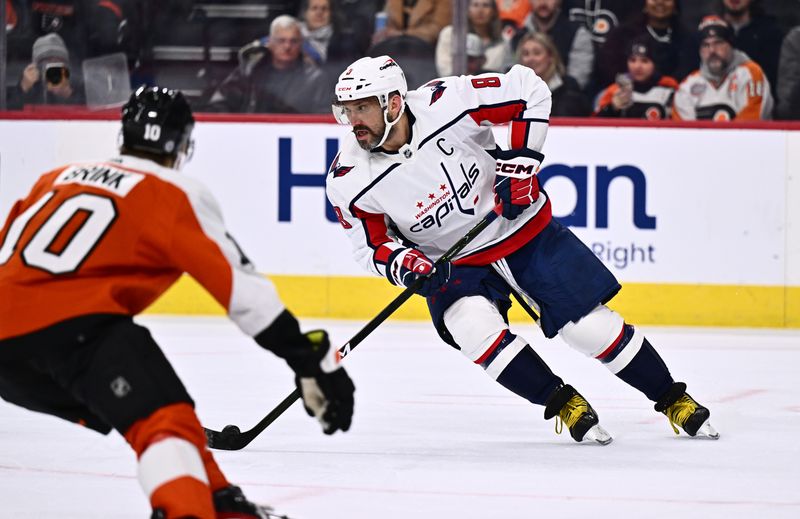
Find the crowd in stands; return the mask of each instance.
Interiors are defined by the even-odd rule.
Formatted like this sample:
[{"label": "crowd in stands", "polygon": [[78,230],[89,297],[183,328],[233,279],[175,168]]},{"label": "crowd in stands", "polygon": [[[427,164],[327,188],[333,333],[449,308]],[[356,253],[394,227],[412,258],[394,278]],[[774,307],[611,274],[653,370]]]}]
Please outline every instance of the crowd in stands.
[{"label": "crowd in stands", "polygon": [[[6,0],[7,107],[14,110],[46,105],[91,106],[83,87],[96,79],[86,65],[96,57],[120,54],[131,88],[148,83],[183,89],[197,111],[244,113],[329,113],[334,81],[347,65],[361,56],[392,55],[406,72],[410,88],[420,87],[435,77],[454,74],[453,0],[233,0],[211,3],[194,0]],[[553,92],[553,116],[702,120],[800,119],[800,0],[469,0],[467,8],[467,73],[506,72],[514,63],[533,68]]]}]

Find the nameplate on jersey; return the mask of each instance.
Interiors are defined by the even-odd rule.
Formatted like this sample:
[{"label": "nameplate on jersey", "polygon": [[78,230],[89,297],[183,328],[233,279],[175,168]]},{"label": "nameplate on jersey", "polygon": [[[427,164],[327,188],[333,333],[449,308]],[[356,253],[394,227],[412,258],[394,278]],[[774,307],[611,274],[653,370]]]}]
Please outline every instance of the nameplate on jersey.
[{"label": "nameplate on jersey", "polygon": [[68,168],[58,176],[54,184],[69,184],[74,183],[103,189],[123,197],[127,195],[139,182],[145,178],[144,174],[118,169],[105,164],[97,164],[88,166],[73,166]]}]

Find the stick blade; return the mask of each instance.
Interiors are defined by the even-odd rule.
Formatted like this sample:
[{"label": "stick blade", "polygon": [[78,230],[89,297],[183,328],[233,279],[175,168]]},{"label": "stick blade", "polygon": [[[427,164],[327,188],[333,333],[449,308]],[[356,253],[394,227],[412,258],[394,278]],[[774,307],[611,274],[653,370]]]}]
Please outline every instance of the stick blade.
[{"label": "stick blade", "polygon": [[220,432],[205,428],[204,430],[209,448],[220,450],[240,450],[247,444],[240,441],[242,434],[239,428],[234,425],[228,425]]}]

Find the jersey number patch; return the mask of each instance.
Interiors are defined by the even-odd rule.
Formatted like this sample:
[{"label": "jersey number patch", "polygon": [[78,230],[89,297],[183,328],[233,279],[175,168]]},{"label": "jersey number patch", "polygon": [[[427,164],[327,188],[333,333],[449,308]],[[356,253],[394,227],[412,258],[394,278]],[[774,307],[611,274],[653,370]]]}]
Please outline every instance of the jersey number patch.
[{"label": "jersey number patch", "polygon": [[[114,202],[110,198],[96,194],[82,193],[64,200],[37,230],[21,252],[21,256],[25,264],[57,275],[70,273],[76,271],[94,249],[116,218],[117,212]],[[5,240],[0,248],[0,265],[5,264],[15,252],[20,237],[30,221],[56,193],[52,191],[46,194],[11,223]]]},{"label": "jersey number patch", "polygon": [[490,77],[478,77],[471,79],[472,86],[476,89],[484,88],[501,87],[500,78],[496,76],[492,76]]}]

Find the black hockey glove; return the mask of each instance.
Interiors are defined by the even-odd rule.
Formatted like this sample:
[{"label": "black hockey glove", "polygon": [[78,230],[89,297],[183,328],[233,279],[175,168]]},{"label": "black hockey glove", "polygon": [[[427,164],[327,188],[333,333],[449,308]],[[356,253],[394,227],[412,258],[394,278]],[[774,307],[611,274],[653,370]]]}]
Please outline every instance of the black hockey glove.
[{"label": "black hockey glove", "polygon": [[288,311],[284,311],[273,323],[270,327],[258,334],[255,339],[260,345],[286,360],[295,373],[295,383],[301,394],[305,410],[309,415],[317,418],[326,434],[332,434],[338,430],[346,431],[350,428],[354,406],[354,385],[344,368],[340,367],[338,361],[338,350],[332,348],[327,334],[323,329],[300,334],[298,321]]},{"label": "black hockey glove", "polygon": [[506,219],[513,220],[539,198],[539,183],[536,174],[544,157],[541,153],[526,149],[518,150],[498,150],[497,155],[495,186],[495,192],[498,198],[502,203],[502,214]]},{"label": "black hockey glove", "polygon": [[305,333],[306,337],[316,349],[327,352],[321,363],[322,368],[315,373],[302,374],[296,370],[295,383],[301,393],[304,407],[309,416],[315,417],[322,424],[324,434],[332,434],[339,430],[345,432],[350,428],[354,406],[353,394],[355,389],[351,379],[342,367],[337,367],[329,372],[325,369],[337,365],[338,351],[331,347],[327,332],[323,330],[316,330]]},{"label": "black hockey glove", "polygon": [[434,265],[434,262],[417,249],[409,248],[395,250],[389,257],[386,272],[387,277],[391,283],[400,286],[410,287],[420,277],[426,278],[415,292],[427,298],[432,295],[448,282],[450,276],[451,264],[446,262]]}]

